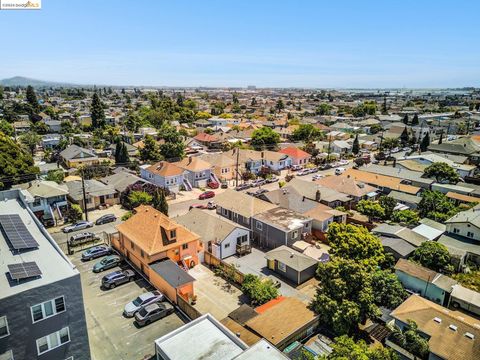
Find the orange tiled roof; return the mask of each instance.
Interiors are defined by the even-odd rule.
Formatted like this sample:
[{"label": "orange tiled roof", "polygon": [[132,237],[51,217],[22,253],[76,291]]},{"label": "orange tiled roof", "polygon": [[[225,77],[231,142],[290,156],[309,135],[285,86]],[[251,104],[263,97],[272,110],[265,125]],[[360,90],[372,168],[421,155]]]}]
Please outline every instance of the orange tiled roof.
[{"label": "orange tiled roof", "polygon": [[198,157],[187,157],[175,163],[177,166],[183,169],[191,171],[200,171],[210,169],[212,168],[212,165],[206,161],[201,159]]},{"label": "orange tiled roof", "polygon": [[362,197],[369,193],[378,190],[374,187],[366,184],[361,185],[362,181],[357,181],[354,177],[341,176],[330,176],[314,181],[317,183],[328,188],[333,189],[339,192],[357,197]]},{"label": "orange tiled roof", "polygon": [[146,170],[150,172],[164,177],[169,176],[177,176],[182,174],[184,170],[173,163],[170,163],[166,161],[161,161],[147,168]]},{"label": "orange tiled roof", "polygon": [[255,311],[260,314],[264,313],[266,311],[285,299],[285,297],[284,296],[280,296],[276,298],[271,300],[264,304],[255,308]]},{"label": "orange tiled roof", "polygon": [[473,202],[480,203],[480,198],[475,197],[457,193],[453,192],[449,192],[445,195],[449,198],[466,202],[475,203]]},{"label": "orange tiled roof", "polygon": [[298,148],[294,147],[288,147],[279,151],[279,152],[287,155],[293,158],[310,158],[311,156],[310,154]]},{"label": "orange tiled roof", "polygon": [[200,133],[193,138],[196,140],[202,142],[217,142],[218,140],[218,138],[216,136],[205,133]]},{"label": "orange tiled roof", "polygon": [[[171,249],[177,248],[183,244],[195,241],[199,241],[199,236],[180,225],[151,206],[142,205],[136,208],[136,214],[123,223],[117,226],[118,231],[125,236],[146,253],[151,256]],[[170,230],[176,230],[176,241],[170,242]]]}]

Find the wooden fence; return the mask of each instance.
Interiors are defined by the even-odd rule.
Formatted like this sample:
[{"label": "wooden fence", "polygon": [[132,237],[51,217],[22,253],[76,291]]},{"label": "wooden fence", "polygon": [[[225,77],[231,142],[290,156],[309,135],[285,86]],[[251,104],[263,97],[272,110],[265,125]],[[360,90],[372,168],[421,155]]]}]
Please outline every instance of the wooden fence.
[{"label": "wooden fence", "polygon": [[208,265],[212,268],[220,268],[221,270],[228,278],[233,279],[234,282],[240,285],[243,283],[245,275],[237,269],[236,270],[235,265],[227,263],[216,257],[212,254],[205,250],[204,255],[204,263]]},{"label": "wooden fence", "polygon": [[181,296],[177,294],[177,304],[180,309],[192,320],[194,320],[199,317],[203,315],[201,313],[196,309],[186,300]]}]

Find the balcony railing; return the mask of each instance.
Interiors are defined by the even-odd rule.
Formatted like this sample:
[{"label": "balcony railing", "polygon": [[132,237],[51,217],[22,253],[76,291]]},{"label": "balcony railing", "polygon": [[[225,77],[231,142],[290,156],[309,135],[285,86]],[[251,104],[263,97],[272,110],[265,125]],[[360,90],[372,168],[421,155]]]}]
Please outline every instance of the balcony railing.
[{"label": "balcony railing", "polygon": [[252,249],[251,245],[247,244],[241,244],[243,245],[237,244],[236,247],[236,253],[239,255],[244,255],[250,253],[251,253],[251,249]]}]

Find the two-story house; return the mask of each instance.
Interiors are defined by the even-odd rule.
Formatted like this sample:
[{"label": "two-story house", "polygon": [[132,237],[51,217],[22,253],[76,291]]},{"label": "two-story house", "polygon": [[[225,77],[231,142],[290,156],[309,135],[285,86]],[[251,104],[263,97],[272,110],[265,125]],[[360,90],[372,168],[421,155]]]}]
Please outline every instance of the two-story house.
[{"label": "two-story house", "polygon": [[[141,166],[140,170],[141,174],[141,178],[150,182],[161,188],[165,188],[172,192],[177,193],[184,184],[183,169],[172,163],[165,161],[161,161],[152,165],[147,165]],[[191,188],[187,188],[187,190],[191,190]]]},{"label": "two-story house", "polygon": [[184,170],[183,177],[191,186],[195,187],[202,188],[206,187],[207,183],[211,178],[211,164],[203,160],[198,157],[187,157],[180,161],[173,163]]},{"label": "two-story house", "polygon": [[310,154],[296,147],[289,147],[279,150],[280,151],[278,152],[286,155],[290,157],[292,166],[293,165],[299,165],[303,166],[310,162],[311,156]]},{"label": "two-story house", "polygon": [[64,164],[69,168],[76,168],[83,165],[91,165],[98,164],[99,160],[97,156],[94,152],[76,145],[70,145],[70,146],[61,152],[60,151],[60,156]]},{"label": "two-story house", "polygon": [[205,161],[212,165],[212,173],[217,179],[222,180],[231,180],[235,178],[236,161],[223,153],[208,153],[201,156],[200,158]]},{"label": "two-story house", "polygon": [[142,205],[136,208],[136,214],[117,227],[119,234],[112,242],[113,247],[118,251],[146,277],[154,286],[168,297],[171,301],[176,302],[178,295],[187,300],[192,298],[194,294],[193,283],[195,279],[187,273],[188,269],[193,267],[199,263],[199,254],[204,250],[199,240],[199,236],[152,207]]}]

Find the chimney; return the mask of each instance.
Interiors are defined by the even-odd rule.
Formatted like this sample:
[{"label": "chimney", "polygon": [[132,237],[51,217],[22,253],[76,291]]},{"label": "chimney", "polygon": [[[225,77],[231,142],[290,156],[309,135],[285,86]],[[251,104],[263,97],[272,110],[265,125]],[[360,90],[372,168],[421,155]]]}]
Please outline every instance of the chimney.
[{"label": "chimney", "polygon": [[306,201],[305,200],[305,196],[302,197],[302,202]]},{"label": "chimney", "polygon": [[319,202],[321,198],[321,194],[320,190],[317,190],[315,195],[315,199],[318,203]]}]

